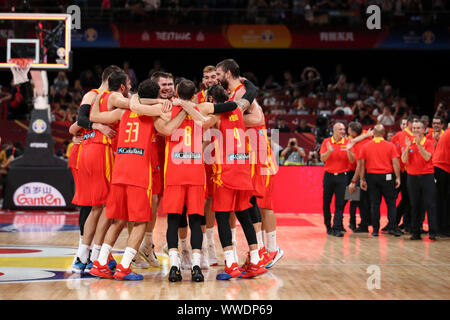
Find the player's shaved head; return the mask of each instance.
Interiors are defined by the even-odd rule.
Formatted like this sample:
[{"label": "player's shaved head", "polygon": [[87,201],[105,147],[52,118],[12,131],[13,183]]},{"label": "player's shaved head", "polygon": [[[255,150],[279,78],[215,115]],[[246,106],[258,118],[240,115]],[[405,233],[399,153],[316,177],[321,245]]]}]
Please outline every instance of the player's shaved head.
[{"label": "player's shaved head", "polygon": [[383,125],[381,124],[376,124],[374,128],[373,133],[375,137],[384,137],[385,131],[385,129]]}]

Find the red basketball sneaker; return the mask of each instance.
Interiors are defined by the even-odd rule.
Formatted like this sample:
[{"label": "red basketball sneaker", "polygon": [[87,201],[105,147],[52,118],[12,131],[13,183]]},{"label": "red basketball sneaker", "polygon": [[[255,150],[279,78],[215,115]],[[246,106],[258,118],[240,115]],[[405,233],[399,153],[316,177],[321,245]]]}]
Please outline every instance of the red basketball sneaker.
[{"label": "red basketball sneaker", "polygon": [[135,281],[136,280],[143,280],[143,276],[141,274],[137,274],[133,272],[132,272],[131,268],[129,268],[125,269],[120,263],[116,268],[116,272],[115,272],[113,277],[116,279],[127,280]]},{"label": "red basketball sneaker", "polygon": [[113,277],[113,275],[108,265],[103,265],[103,266],[99,264],[98,260],[97,260],[93,262],[93,265],[89,273],[94,276],[108,279],[112,279]]},{"label": "red basketball sneaker", "polygon": [[219,280],[226,280],[237,277],[241,275],[241,272],[237,263],[233,263],[230,267],[227,267],[225,264],[225,270],[221,273],[216,276],[216,279]]},{"label": "red basketball sneaker", "polygon": [[250,262],[248,266],[246,271],[241,274],[241,277],[244,278],[251,278],[262,274],[267,272],[268,271],[264,266],[264,265],[261,258],[257,265]]},{"label": "red basketball sneaker", "polygon": [[259,251],[259,255],[262,260],[263,265],[266,267],[270,264],[271,264],[273,260],[269,253],[267,252],[265,247],[262,247]]}]

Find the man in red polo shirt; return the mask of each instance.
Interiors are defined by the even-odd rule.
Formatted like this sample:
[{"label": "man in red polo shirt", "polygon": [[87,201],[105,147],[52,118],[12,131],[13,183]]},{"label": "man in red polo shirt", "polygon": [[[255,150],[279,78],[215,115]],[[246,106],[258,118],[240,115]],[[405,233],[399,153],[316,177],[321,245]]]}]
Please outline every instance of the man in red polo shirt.
[{"label": "man in red polo shirt", "polygon": [[[360,151],[365,144],[370,141],[373,135],[373,131],[364,132],[361,124],[357,122],[349,122],[348,129],[349,138],[351,141],[348,145],[347,152],[349,153],[350,165],[348,177],[349,188],[350,192],[354,191],[356,186],[359,185],[358,181],[359,173],[358,160]],[[367,192],[361,190],[359,201],[350,201],[350,219],[349,228],[354,232],[368,232],[368,227],[370,224],[370,212],[369,201]],[[361,222],[357,229],[356,225],[356,208],[359,207]]]},{"label": "man in red polo shirt", "polygon": [[432,161],[432,157],[434,152],[434,140],[425,138],[424,133],[426,128],[424,123],[420,121],[415,121],[412,126],[414,137],[412,144],[409,139],[405,139],[405,146],[402,151],[401,161],[406,165],[406,170],[408,175],[407,180],[407,185],[412,207],[411,216],[411,240],[420,240],[421,216],[422,202],[428,215],[429,233],[430,240],[436,240],[436,236],[438,229],[436,206],[436,186],[434,180],[434,170]]},{"label": "man in red polo shirt", "polygon": [[[381,198],[383,195],[388,208],[388,228],[389,234],[401,237],[402,233],[395,224],[396,212],[396,203],[397,193],[396,189],[400,187],[401,181],[398,154],[395,147],[391,142],[384,140],[385,129],[383,125],[379,124],[374,127],[374,137],[372,141],[364,145],[360,153],[361,165],[360,173],[361,181],[361,188],[368,191],[371,205],[371,220],[373,228],[372,236],[379,236],[380,220],[380,210]],[[367,172],[367,183],[365,179],[365,172]]]},{"label": "man in red polo shirt", "polygon": [[[347,183],[347,175],[350,165],[347,149],[348,139],[345,138],[346,131],[343,123],[337,122],[333,127],[333,136],[325,139],[322,143],[320,150],[320,155],[321,161],[325,163],[325,171],[323,181],[323,206],[324,222],[327,229],[327,234],[339,237],[344,236],[343,219],[343,213],[345,202],[345,190]],[[331,213],[330,206],[333,195],[335,196],[335,210],[333,224],[331,228]]]},{"label": "man in red polo shirt", "polygon": [[426,135],[427,140],[428,139],[434,139],[435,143],[435,147],[436,146],[440,138],[444,132],[444,122],[442,118],[438,116],[434,116],[432,122],[432,127]]},{"label": "man in red polo shirt", "polygon": [[[406,181],[407,175],[405,168],[405,166],[401,160],[402,147],[404,147],[405,138],[408,137],[412,141],[414,137],[412,131],[412,124],[414,120],[418,120],[420,118],[415,115],[411,115],[400,120],[400,125],[401,131],[397,132],[391,140],[391,141],[396,147],[399,158],[401,177],[401,185],[398,191],[397,197],[401,191],[401,200],[397,206],[396,222],[395,223],[400,229],[404,229],[405,232],[410,232],[410,226],[411,206],[409,197],[407,189],[407,185]],[[387,225],[381,230],[383,231],[387,231]],[[402,225],[399,225],[402,218],[403,216],[403,221]]]},{"label": "man in red polo shirt", "polygon": [[[450,227],[449,223],[450,215],[450,205],[449,201],[450,197],[450,129],[447,129],[440,137],[433,155],[432,160],[434,168],[434,177],[436,181],[437,193],[437,200],[439,231],[439,235],[442,237],[450,237]],[[435,117],[433,121],[434,124]]]}]

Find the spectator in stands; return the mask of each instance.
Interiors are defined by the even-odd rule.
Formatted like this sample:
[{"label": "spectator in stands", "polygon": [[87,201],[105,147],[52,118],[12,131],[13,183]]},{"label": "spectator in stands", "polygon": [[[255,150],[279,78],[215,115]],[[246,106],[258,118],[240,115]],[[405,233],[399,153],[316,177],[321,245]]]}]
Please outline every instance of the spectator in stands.
[{"label": "spectator in stands", "polygon": [[300,115],[307,115],[309,114],[309,110],[306,106],[305,103],[305,99],[302,97],[300,97],[293,102],[292,107],[296,108],[294,109],[293,109],[295,114]]},{"label": "spectator in stands", "polygon": [[265,84],[264,82],[263,89],[266,90],[273,90],[281,88],[280,84],[275,81],[274,82],[274,77],[271,73],[266,79]]},{"label": "spectator in stands", "polygon": [[347,99],[350,100],[355,100],[359,99],[359,94],[356,89],[356,86],[354,82],[351,82],[348,86]]},{"label": "spectator in stands", "polygon": [[363,126],[366,125],[371,125],[375,123],[375,122],[370,116],[367,108],[365,107],[363,107],[359,109],[359,113],[358,114],[354,119],[353,121],[360,122]]},{"label": "spectator in stands", "polygon": [[392,107],[391,110],[394,110],[394,114],[393,115],[395,119],[401,118],[401,117],[409,115],[407,114],[407,110],[406,108],[401,106],[399,101],[398,100],[394,100],[392,103]]},{"label": "spectator in stands", "polygon": [[333,86],[332,84],[328,84],[326,92],[324,93],[324,97],[329,100],[335,101],[336,99],[336,94],[333,88]]},{"label": "spectator in stands", "polygon": [[375,108],[382,100],[382,96],[380,91],[378,90],[374,90],[372,95],[364,101],[364,104]]},{"label": "spectator in stands", "polygon": [[130,80],[131,86],[133,88],[135,88],[137,84],[137,78],[134,69],[133,69],[129,67],[129,63],[128,61],[124,61],[123,65],[123,69],[124,71],[128,76]]},{"label": "spectator in stands", "polygon": [[80,81],[82,86],[87,90],[98,87],[99,83],[95,80],[92,70],[88,70],[90,69],[83,71],[80,76]]},{"label": "spectator in stands", "polygon": [[299,87],[303,90],[304,90],[306,95],[308,96],[312,96],[316,94],[317,94],[320,89],[321,83],[321,76],[317,69],[313,67],[309,66],[304,69],[301,75],[301,82],[299,83]]},{"label": "spectator in stands", "polygon": [[344,100],[338,100],[340,106],[336,107],[333,111],[333,115],[337,115],[341,116],[352,115],[353,113],[352,109],[348,106],[346,101]]},{"label": "spectator in stands", "polygon": [[386,127],[387,126],[391,126],[395,124],[395,119],[393,115],[392,116],[391,108],[388,106],[384,106],[383,113],[377,116],[377,123],[380,124],[381,124]]},{"label": "spectator in stands", "polygon": [[319,154],[317,151],[313,150],[309,152],[307,165],[310,166],[323,166],[324,164],[320,159]]},{"label": "spectator in stands", "polygon": [[318,103],[318,106],[316,111],[316,115],[321,116],[326,116],[331,115],[331,110],[329,110],[326,106],[324,101],[322,100],[321,99]]},{"label": "spectator in stands", "polygon": [[282,163],[282,165],[304,165],[304,160],[306,156],[304,149],[298,146],[297,139],[295,138],[290,138],[288,144],[285,149],[281,152],[280,159]]},{"label": "spectator in stands", "polygon": [[61,109],[65,110],[70,106],[73,101],[73,99],[72,95],[68,92],[68,88],[66,87],[62,88],[61,88],[55,97],[55,101],[60,104]]},{"label": "spectator in stands", "polygon": [[284,77],[284,81],[283,88],[284,90],[289,92],[289,95],[292,95],[296,87],[294,84],[294,80],[291,71],[287,70],[288,71],[285,71],[283,75]]},{"label": "spectator in stands", "polygon": [[281,132],[290,132],[290,128],[286,123],[284,118],[281,117],[277,119],[277,123],[275,127],[275,129],[277,129]]},{"label": "spectator in stands", "polygon": [[337,64],[335,68],[335,69],[334,73],[330,76],[330,80],[329,83],[336,83],[339,79],[340,76],[343,72],[343,68],[341,64]]},{"label": "spectator in stands", "polygon": [[370,95],[370,91],[371,87],[368,81],[368,79],[367,77],[363,77],[361,80],[360,84],[358,85],[357,90],[361,97],[362,96],[368,96]]},{"label": "spectator in stands", "polygon": [[422,115],[420,119],[420,121],[422,121],[424,123],[425,127],[425,135],[427,135],[429,133],[430,125],[429,117],[426,115]]},{"label": "spectator in stands", "polygon": [[385,105],[383,101],[381,101],[375,105],[373,110],[372,111],[372,116],[377,117],[381,114],[383,113]]},{"label": "spectator in stands", "polygon": [[445,102],[441,101],[438,105],[436,109],[436,111],[434,115],[435,117],[438,116],[445,120],[448,123],[450,123],[450,110],[447,109],[447,106]]},{"label": "spectator in stands", "polygon": [[[7,112],[8,107],[7,106],[12,97],[11,93],[4,91],[3,92],[3,88],[0,84],[0,119],[2,119],[6,120]],[[3,103],[5,103],[4,107],[3,104]]]},{"label": "spectator in stands", "polygon": [[[300,133],[311,133],[312,131],[311,127],[308,125],[306,119],[301,119],[297,126],[295,128],[295,132]],[[296,120],[298,120],[297,118]]]},{"label": "spectator in stands", "polygon": [[63,88],[67,88],[69,85],[69,81],[65,72],[62,71],[58,73],[57,78],[56,76],[53,82],[53,85],[56,90],[56,91],[60,91]]},{"label": "spectator in stands", "polygon": [[387,134],[387,141],[391,141],[392,137],[396,134],[396,132],[392,130],[390,130]]},{"label": "spectator in stands", "polygon": [[335,92],[337,97],[339,97],[342,99],[347,99],[347,94],[348,90],[347,87],[346,76],[345,74],[341,74],[339,77],[338,81],[333,85],[333,89]]}]

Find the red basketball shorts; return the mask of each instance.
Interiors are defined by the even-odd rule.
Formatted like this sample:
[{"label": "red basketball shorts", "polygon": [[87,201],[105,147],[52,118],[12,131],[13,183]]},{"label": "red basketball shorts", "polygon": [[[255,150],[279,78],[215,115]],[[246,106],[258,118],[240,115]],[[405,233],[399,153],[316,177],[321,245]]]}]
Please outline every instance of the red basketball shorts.
[{"label": "red basketball shorts", "polygon": [[263,195],[263,197],[259,198],[257,198],[257,203],[260,208],[273,210],[273,200],[272,202],[273,186],[274,176],[272,175],[267,175],[263,176],[260,177],[262,177],[261,181],[263,181],[264,190]]},{"label": "red basketball shorts", "polygon": [[164,190],[163,198],[162,199],[163,211],[165,214],[170,213],[177,213],[181,214],[186,204],[187,210],[187,214],[197,214],[204,215],[204,211],[205,195],[206,191],[204,186],[192,185],[175,185],[173,186],[166,186]]},{"label": "red basketball shorts", "polygon": [[152,208],[151,204],[152,202],[151,191],[144,188],[130,185],[118,184],[112,184],[110,187],[110,191],[106,206],[106,216],[110,219],[117,219],[135,222],[146,222],[151,220],[152,216]]},{"label": "red basketball shorts", "polygon": [[105,204],[109,193],[109,187],[112,175],[112,171],[114,160],[112,149],[110,145],[93,143],[84,145],[79,159],[78,182],[79,187],[76,191],[75,199],[78,201],[75,204],[82,206],[101,206]]},{"label": "red basketball shorts", "polygon": [[207,188],[207,193],[206,197],[208,198],[213,195],[214,191],[214,186],[213,177],[213,172],[212,165],[206,164],[205,165],[206,178]]},{"label": "red basketball shorts", "polygon": [[77,200],[76,195],[77,197],[77,190],[79,189],[78,182],[78,169],[71,167],[71,169],[73,177],[74,182],[75,190],[74,196],[72,200],[72,203],[76,204]]},{"label": "red basketball shorts", "polygon": [[224,186],[219,186],[215,183],[215,187],[212,202],[212,211],[216,212],[220,212],[243,211],[253,206],[250,202],[251,197],[254,195],[254,190],[240,190],[230,189]]},{"label": "red basketball shorts", "polygon": [[152,172],[152,194],[162,196],[163,192],[163,175],[160,170],[155,170],[153,171]]}]

